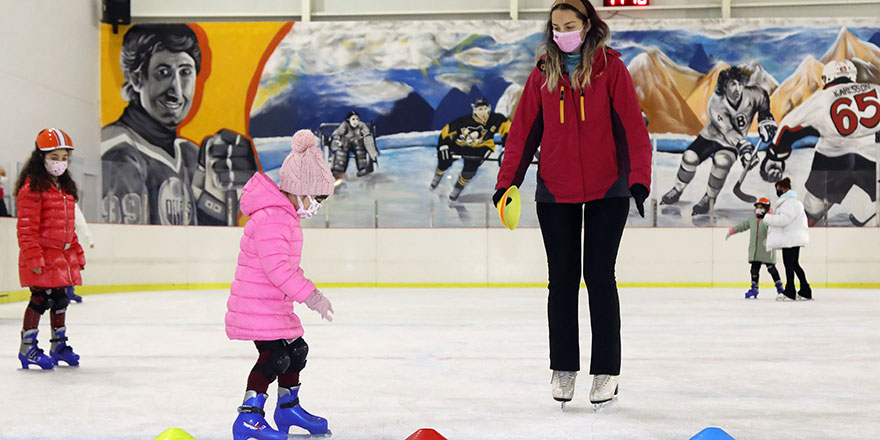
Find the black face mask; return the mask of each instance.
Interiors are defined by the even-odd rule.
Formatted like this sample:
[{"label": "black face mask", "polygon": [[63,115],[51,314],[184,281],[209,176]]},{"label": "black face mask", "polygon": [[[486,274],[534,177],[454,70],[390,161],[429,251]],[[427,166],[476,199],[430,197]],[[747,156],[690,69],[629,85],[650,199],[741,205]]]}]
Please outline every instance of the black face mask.
[{"label": "black face mask", "polygon": [[782,189],[777,189],[776,192],[777,196],[781,197],[786,191],[780,190]]}]

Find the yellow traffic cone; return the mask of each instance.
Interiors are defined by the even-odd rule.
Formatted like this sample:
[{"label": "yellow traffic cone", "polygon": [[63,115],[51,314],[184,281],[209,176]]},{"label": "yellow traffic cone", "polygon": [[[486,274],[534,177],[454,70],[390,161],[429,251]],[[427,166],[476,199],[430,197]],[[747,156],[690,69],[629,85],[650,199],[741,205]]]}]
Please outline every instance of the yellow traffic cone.
[{"label": "yellow traffic cone", "polygon": [[155,440],[196,440],[196,439],[183,430],[179,428],[169,428],[154,439]]}]

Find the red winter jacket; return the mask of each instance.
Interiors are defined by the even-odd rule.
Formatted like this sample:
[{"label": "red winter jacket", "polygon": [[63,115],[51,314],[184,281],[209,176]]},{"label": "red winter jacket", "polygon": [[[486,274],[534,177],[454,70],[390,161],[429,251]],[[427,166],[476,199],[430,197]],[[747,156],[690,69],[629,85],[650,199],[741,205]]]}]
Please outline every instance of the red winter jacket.
[{"label": "red winter jacket", "polygon": [[537,179],[536,202],[581,203],[604,198],[631,196],[629,187],[638,183],[650,189],[652,148],[631,77],[618,52],[607,49],[595,51],[591,83],[586,90],[574,89],[567,74],[563,74],[555,90],[549,91],[544,85],[543,60],[532,70],[524,89],[504,149],[504,155],[495,189],[521,185],[528,167],[539,145],[541,147]]},{"label": "red winter jacket", "polygon": [[[63,192],[54,186],[42,193],[31,192],[30,179],[26,179],[17,195],[17,208],[18,212],[17,233],[20,250],[19,261],[19,273],[22,287],[36,287],[53,288],[82,284],[80,268],[85,265],[84,253],[75,233],[75,201],[73,196]],[[41,267],[42,271],[39,275],[30,269]]]}]

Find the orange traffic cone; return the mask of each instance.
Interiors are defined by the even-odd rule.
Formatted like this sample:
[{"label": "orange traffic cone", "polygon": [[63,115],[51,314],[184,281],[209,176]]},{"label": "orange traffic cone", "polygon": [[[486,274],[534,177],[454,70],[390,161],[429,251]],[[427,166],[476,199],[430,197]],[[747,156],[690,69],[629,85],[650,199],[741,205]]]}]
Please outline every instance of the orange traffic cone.
[{"label": "orange traffic cone", "polygon": [[424,428],[418,430],[407,438],[406,440],[448,440],[441,435],[433,429]]}]

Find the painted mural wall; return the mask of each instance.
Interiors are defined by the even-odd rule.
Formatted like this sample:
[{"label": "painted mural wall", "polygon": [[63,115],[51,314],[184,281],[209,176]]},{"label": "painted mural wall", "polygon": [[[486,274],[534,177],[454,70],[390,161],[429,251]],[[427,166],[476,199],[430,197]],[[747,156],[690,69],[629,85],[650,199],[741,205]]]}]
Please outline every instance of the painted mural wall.
[{"label": "painted mural wall", "polygon": [[[314,227],[397,227],[420,226],[478,227],[498,225],[490,202],[506,135],[525,81],[536,62],[544,24],[536,21],[391,22],[233,23],[193,23],[182,25],[135,25],[114,33],[102,28],[102,143],[104,220],[127,223],[236,225],[244,222],[237,209],[242,185],[258,170],[276,179],[293,131],[306,128],[316,133],[337,181],[337,191],[320,214],[306,223]],[[666,226],[732,225],[750,217],[756,197],[775,198],[772,181],[789,176],[815,225],[877,225],[877,153],[880,148],[880,20],[827,20],[748,20],[612,21],[612,45],[630,70],[656,148],[652,196],[657,201],[656,224]],[[533,201],[539,153],[524,183],[523,226],[536,226]],[[632,224],[654,223],[631,215]]]}]

